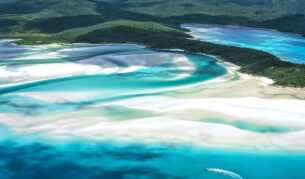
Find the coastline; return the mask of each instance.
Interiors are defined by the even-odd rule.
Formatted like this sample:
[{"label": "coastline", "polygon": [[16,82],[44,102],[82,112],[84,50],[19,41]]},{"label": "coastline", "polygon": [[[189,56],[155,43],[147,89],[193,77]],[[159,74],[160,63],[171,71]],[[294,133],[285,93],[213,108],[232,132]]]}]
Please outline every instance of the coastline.
[{"label": "coastline", "polygon": [[[199,53],[201,52],[196,53],[196,52],[189,51],[182,49],[169,49],[155,48],[151,48],[147,46],[147,48],[158,50],[162,50],[177,51],[181,51],[189,53],[191,53],[208,56],[214,58],[218,60],[220,64],[224,66],[228,69],[230,70],[234,70],[240,74],[243,75],[249,75],[253,77],[260,78],[266,78],[272,80],[273,82],[272,84],[268,84],[268,86],[271,86],[277,88],[295,90],[304,90],[305,92],[305,87],[296,87],[286,86],[275,84],[277,82],[269,78],[264,76],[256,75],[249,73],[241,72],[240,70],[242,67],[235,64],[226,60],[227,59],[220,57],[222,56],[213,55],[205,53]],[[195,38],[194,36],[194,40],[199,40]]]},{"label": "coastline", "polygon": [[[190,86],[160,92],[159,96],[149,96],[91,105],[80,111],[69,111],[59,114],[36,116],[28,116],[6,113],[1,113],[0,122],[11,127],[15,131],[27,133],[45,133],[50,136],[61,137],[84,137],[100,139],[113,138],[120,140],[139,140],[145,142],[166,142],[175,144],[186,143],[206,147],[230,149],[238,150],[239,149],[259,151],[263,153],[268,152],[300,152],[305,150],[305,144],[302,140],[305,136],[305,122],[298,117],[303,115],[302,110],[305,106],[305,90],[301,88],[284,88],[263,83],[261,77],[238,72],[239,67],[217,56],[209,55],[208,56],[219,59],[219,63],[226,66],[228,74],[217,79]],[[74,100],[85,100],[97,94],[71,94],[46,92],[44,93],[27,93],[19,95],[46,101],[51,95],[53,102],[70,102]],[[109,110],[124,110],[128,113],[116,114],[119,119],[124,115],[125,120],[118,120],[109,114]],[[273,116],[285,116],[279,120]],[[289,103],[289,109],[284,108]],[[164,51],[172,49],[160,49]],[[129,111],[133,114],[129,117]],[[203,54],[190,52],[196,54]]]},{"label": "coastline", "polygon": [[[292,63],[283,61],[277,57],[269,53],[262,51],[253,49],[236,47],[217,44],[205,42],[197,40],[189,39],[190,37],[187,32],[180,32],[185,35],[189,37],[152,37],[147,39],[136,40],[116,40],[116,43],[111,39],[107,40],[102,40],[104,36],[101,36],[102,39],[97,38],[93,40],[87,39],[80,40],[75,40],[65,44],[79,43],[83,43],[85,42],[94,44],[120,44],[124,43],[131,44],[135,44],[147,47],[151,49],[157,49],[161,50],[168,49],[182,49],[187,52],[203,54],[207,54],[211,56],[215,56],[226,61],[241,66],[241,72],[264,77],[267,77],[274,80],[276,85],[291,87],[304,88],[305,86],[305,81],[299,80],[303,74],[305,69],[305,65],[297,64]],[[246,64],[244,60],[245,56],[248,59]],[[279,74],[285,74],[284,77],[279,76]],[[151,35],[147,36],[150,37]]]},{"label": "coastline", "polygon": [[141,0],[49,0],[0,0],[0,179],[32,178],[83,179],[107,178],[114,179],[155,179],[210,179],[230,178],[239,179],[295,179],[305,177],[305,10],[301,7],[304,0],[288,0],[293,2],[281,4],[278,0],[221,0],[183,0],[179,1]]}]

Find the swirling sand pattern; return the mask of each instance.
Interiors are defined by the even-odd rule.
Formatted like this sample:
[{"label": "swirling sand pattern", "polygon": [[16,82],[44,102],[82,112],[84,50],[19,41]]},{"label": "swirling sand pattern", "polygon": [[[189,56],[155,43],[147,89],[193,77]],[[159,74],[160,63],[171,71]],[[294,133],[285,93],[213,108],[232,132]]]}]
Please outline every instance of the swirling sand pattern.
[{"label": "swirling sand pattern", "polygon": [[[0,178],[8,179],[19,178],[79,178],[83,179],[96,178],[207,178],[220,179],[226,176],[211,172],[202,172],[202,168],[215,167],[229,170],[220,172],[236,177],[231,171],[236,171],[246,179],[267,178],[299,178],[305,169],[304,144],[304,134],[305,123],[302,119],[303,113],[301,109],[304,102],[296,99],[276,100],[249,98],[257,88],[264,89],[256,84],[262,81],[246,82],[243,86],[234,86],[244,80],[244,75],[236,75],[219,64],[215,58],[178,51],[158,51],[135,45],[96,45],[90,44],[27,46],[18,46],[3,40],[0,45],[0,122],[7,126],[0,126]],[[297,94],[302,100],[303,93]],[[288,169],[278,171],[278,167]],[[286,94],[280,89],[279,94]],[[289,108],[283,106],[289,103]]]},{"label": "swirling sand pattern", "polygon": [[[141,46],[133,45],[99,45],[77,44],[66,46],[55,45],[26,47],[11,45],[6,40],[0,45],[4,48],[0,53],[9,54],[17,54],[8,56],[0,61],[4,65],[0,66],[1,79],[7,83],[0,86],[0,92],[3,96],[1,100],[3,105],[10,104],[5,102],[8,94],[36,92],[65,92],[98,93],[97,97],[93,99],[84,101],[73,101],[76,103],[87,104],[98,103],[111,100],[130,97],[141,96],[180,87],[197,84],[223,75],[227,72],[225,68],[217,64],[217,60],[211,57],[181,52],[163,51],[159,51],[149,50]],[[27,99],[16,96],[15,99],[19,98],[19,102]],[[39,61],[41,64],[34,64]],[[37,104],[37,100],[32,101]]]}]

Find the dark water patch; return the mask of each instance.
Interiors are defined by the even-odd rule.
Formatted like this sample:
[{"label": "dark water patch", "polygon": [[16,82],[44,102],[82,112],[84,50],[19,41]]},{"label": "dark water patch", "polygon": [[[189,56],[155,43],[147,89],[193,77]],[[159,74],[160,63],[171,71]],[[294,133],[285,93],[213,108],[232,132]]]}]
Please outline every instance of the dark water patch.
[{"label": "dark water patch", "polygon": [[0,112],[7,113],[16,113],[26,115],[35,116],[39,116],[55,114],[71,111],[77,111],[82,110],[93,109],[101,115],[111,119],[120,121],[125,120],[136,119],[146,117],[152,117],[157,115],[153,113],[143,110],[139,110],[129,109],[125,107],[121,106],[108,106],[97,109],[91,106],[93,105],[103,103],[110,102],[132,98],[148,96],[154,96],[160,93],[145,93],[143,94],[136,94],[117,96],[107,98],[96,98],[91,100],[75,102],[67,102],[53,103],[27,97],[23,97],[18,95],[4,95],[0,97]]},{"label": "dark water patch", "polygon": [[75,139],[64,141],[49,139],[36,134],[34,135],[16,133],[2,126],[0,129],[1,134],[5,133],[5,136],[1,135],[0,140],[0,170],[1,178],[5,179],[22,178],[60,178],[64,179],[73,177],[82,179],[93,178],[162,178],[194,178],[221,179],[225,177],[204,170],[207,168],[218,168],[234,172],[248,179],[267,178],[287,179],[288,178],[303,178],[303,172],[305,169],[305,158],[304,154],[291,152],[266,154],[254,152],[238,151],[205,148],[186,145],[149,144],[138,142],[126,142],[102,141]]},{"label": "dark water patch", "polygon": [[143,110],[137,110],[131,109],[121,106],[108,106],[100,108],[94,108],[92,105],[103,103],[110,102],[132,98],[157,95],[160,93],[144,93],[142,94],[136,94],[117,96],[106,98],[108,97],[96,98],[91,100],[75,102],[62,102],[58,103],[54,102],[53,103],[49,102],[22,96],[18,95],[2,95],[0,98],[0,112],[7,113],[15,113],[32,116],[39,116],[55,114],[71,111],[88,110],[92,109],[96,111],[100,115],[104,116],[110,119],[121,121],[122,120],[138,119],[139,118],[157,116],[154,113]]},{"label": "dark water patch", "polygon": [[66,105],[65,104],[55,103],[50,103],[43,101],[17,95],[2,95],[0,98],[0,112],[7,113],[17,113],[26,115],[35,116],[62,112],[75,109],[79,106],[84,104],[75,104],[71,103]]},{"label": "dark water patch", "polygon": [[20,111],[25,114],[29,115],[33,115],[36,113],[34,112],[38,110],[38,109],[43,107],[43,106],[35,104],[21,104],[15,103],[12,101],[0,101],[1,108],[5,107],[6,109],[9,108],[16,109]]}]

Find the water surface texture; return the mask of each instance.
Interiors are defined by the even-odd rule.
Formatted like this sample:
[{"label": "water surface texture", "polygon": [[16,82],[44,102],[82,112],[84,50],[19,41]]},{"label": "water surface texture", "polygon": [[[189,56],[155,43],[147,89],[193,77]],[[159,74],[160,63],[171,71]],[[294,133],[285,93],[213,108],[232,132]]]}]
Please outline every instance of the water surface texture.
[{"label": "water surface texture", "polygon": [[65,141],[52,140],[38,134],[27,135],[15,133],[6,127],[2,126],[0,128],[1,137],[0,144],[0,178],[5,179],[21,178],[42,179],[56,178],[61,179],[73,178],[90,179],[100,178],[123,179],[139,178],[144,179],[151,178],[166,179],[187,178],[200,179],[204,178],[209,179],[225,179],[230,177],[220,174],[206,171],[207,168],[217,168],[235,173],[246,179],[255,179],[262,178],[270,179],[275,178],[280,179],[295,178],[302,179],[304,174],[305,164],[305,156],[301,155],[255,154],[244,153],[240,151],[213,150],[202,148],[198,148],[186,145],[147,144],[136,142],[131,143],[107,141],[100,141],[77,139]]},{"label": "water surface texture", "polygon": [[[179,89],[191,94],[193,89],[201,84],[210,85],[211,80],[222,79],[226,82],[230,81],[229,72],[225,67],[218,63],[216,58],[208,56],[178,51],[152,50],[139,45],[121,44],[96,45],[90,44],[23,46],[11,44],[9,40],[1,40],[0,46],[0,179],[67,179],[71,178],[90,179],[103,178],[108,179],[178,179],[182,178],[199,179],[203,178],[210,179],[240,178],[251,179],[271,179],[304,178],[305,164],[305,154],[286,145],[277,146],[267,142],[260,146],[249,147],[257,135],[262,140],[270,136],[281,140],[286,133],[298,131],[300,129],[264,124],[257,124],[246,121],[226,121],[225,117],[201,119],[200,115],[205,115],[205,110],[200,110],[200,103],[194,112],[182,113],[184,109],[194,107],[189,103],[176,104],[172,102],[186,96],[171,97],[167,95]],[[216,140],[225,137],[225,141],[234,141],[234,137],[250,135],[248,140],[242,140],[240,145],[225,147]],[[254,109],[256,105],[238,108],[243,105],[235,102],[232,106],[247,112],[246,108]],[[170,106],[182,106],[178,110],[166,111]],[[213,106],[219,110],[228,100]],[[210,141],[211,145],[200,145],[196,143]],[[189,143],[188,138],[201,139],[195,142]],[[228,110],[235,110],[228,104]],[[193,99],[206,100],[195,96]],[[176,112],[181,118],[175,118]],[[291,139],[292,135],[285,138]]]},{"label": "water surface texture", "polygon": [[190,30],[192,35],[200,40],[219,44],[250,48],[261,50],[271,53],[277,56],[283,60],[288,61],[295,63],[305,63],[305,38],[299,35],[280,32],[275,30],[261,29],[250,28],[234,26],[227,26],[204,24],[183,24],[182,27]]}]

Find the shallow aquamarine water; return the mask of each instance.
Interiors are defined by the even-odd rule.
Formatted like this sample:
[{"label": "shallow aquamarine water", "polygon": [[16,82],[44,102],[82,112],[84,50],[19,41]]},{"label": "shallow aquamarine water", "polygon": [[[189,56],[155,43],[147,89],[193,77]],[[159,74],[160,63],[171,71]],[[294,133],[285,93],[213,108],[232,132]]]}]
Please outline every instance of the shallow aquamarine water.
[{"label": "shallow aquamarine water", "polygon": [[[60,109],[60,110],[77,108],[98,103],[148,95],[152,95],[161,91],[165,91],[171,89],[196,84],[216,78],[225,74],[227,69],[216,63],[218,60],[212,57],[182,52],[148,50],[142,46],[132,45],[99,45],[77,44],[69,46],[55,46],[25,47],[8,44],[5,41],[2,45],[3,49],[0,53],[10,54],[14,54],[14,50],[10,50],[10,47],[15,49],[17,55],[8,55],[11,56],[0,60],[0,63],[9,62],[19,62],[19,65],[9,65],[4,68],[8,71],[19,72],[21,67],[35,65],[37,61],[56,60],[62,60],[64,64],[67,61],[82,65],[95,65],[103,69],[112,69],[117,68],[113,73],[99,73],[58,77],[49,79],[42,79],[32,82],[31,81],[23,83],[0,88],[0,104],[0,112],[9,112],[30,113],[32,107],[36,107],[35,114],[49,113]],[[100,95],[95,98],[67,104],[49,103],[20,96],[15,93],[25,93],[27,92],[63,92],[68,94],[70,92],[98,92]],[[27,80],[31,79],[30,73],[22,72]],[[121,72],[133,67],[138,67],[134,70],[123,73]],[[176,62],[183,57],[188,63],[180,61]],[[8,79],[15,79],[18,77],[11,77]],[[184,74],[183,78],[178,76]],[[23,65],[21,61],[25,61]],[[59,70],[55,68],[54,71]]]},{"label": "shallow aquamarine water", "polygon": [[[23,178],[30,179],[41,179],[56,178],[60,179],[75,178],[87,179],[104,178],[110,179],[122,178],[126,179],[135,178],[194,178],[220,179],[229,177],[221,174],[206,171],[206,168],[218,168],[234,172],[246,179],[271,179],[304,178],[305,162],[305,154],[292,151],[284,151],[280,153],[255,153],[255,148],[251,150],[230,150],[205,148],[187,144],[175,144],[164,142],[151,144],[140,141],[121,142],[115,139],[99,140],[84,138],[55,139],[43,133],[18,133],[6,126],[0,125],[0,178],[7,179]],[[24,72],[25,79],[21,79],[22,84],[17,84],[0,88],[0,113],[5,113],[29,116],[45,116],[55,113],[59,114],[69,111],[80,111],[91,105],[112,101],[151,95],[161,95],[171,89],[198,84],[218,77],[226,73],[226,69],[217,63],[215,58],[182,52],[148,50],[144,47],[135,45],[97,45],[79,44],[63,46],[18,46],[2,41],[0,45],[0,65],[6,66],[6,69],[18,71],[19,67],[42,63],[62,63],[71,62],[84,65],[91,64],[106,68],[109,63],[114,67],[118,67],[117,71],[110,73],[62,76],[50,79],[43,78],[31,83],[32,74]],[[97,92],[101,93],[98,97],[72,102],[50,102],[19,95],[19,93],[36,92],[63,92],[67,94],[71,92]],[[94,113],[118,122],[159,115],[148,111],[133,110],[120,106],[107,106],[94,109]],[[186,58],[195,68],[190,74],[188,70],[181,68],[173,61],[177,56]],[[248,130],[254,128],[249,124],[234,124],[228,124],[234,126]],[[124,73],[119,73],[134,65],[141,67]],[[1,81],[2,85],[12,84],[11,78]],[[254,131],[259,131],[261,126],[255,126]],[[213,119],[207,122],[225,122]],[[286,132],[285,128],[278,132]],[[187,73],[182,77],[178,76]]]},{"label": "shallow aquamarine water", "polygon": [[274,30],[250,28],[234,26],[227,26],[204,24],[183,24],[182,27],[190,30],[192,35],[196,37],[200,40],[214,43],[234,46],[241,47],[251,48],[265,51],[273,54],[286,61],[289,61],[295,63],[305,63],[305,39],[299,35],[280,32]]}]

